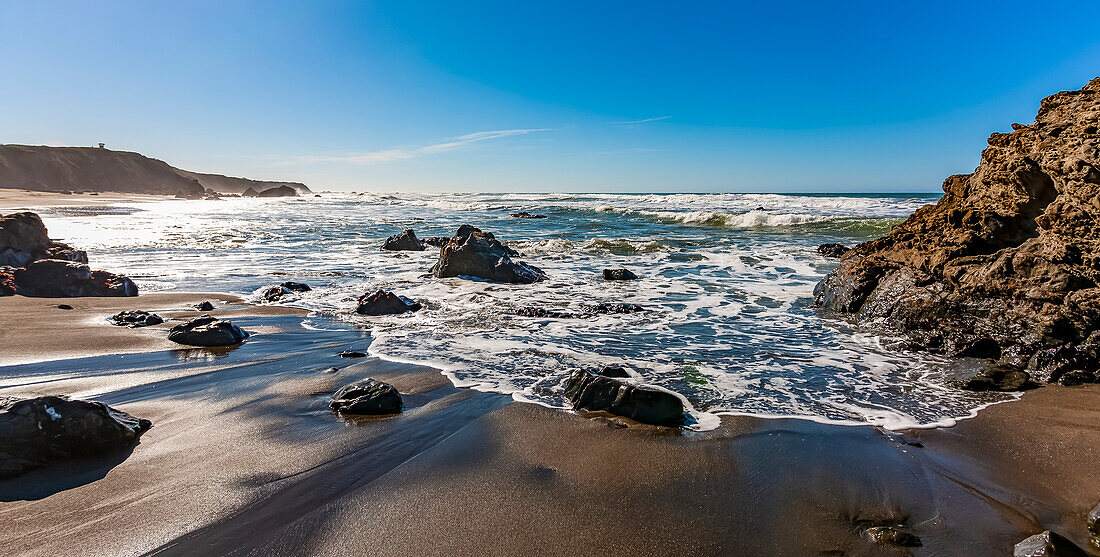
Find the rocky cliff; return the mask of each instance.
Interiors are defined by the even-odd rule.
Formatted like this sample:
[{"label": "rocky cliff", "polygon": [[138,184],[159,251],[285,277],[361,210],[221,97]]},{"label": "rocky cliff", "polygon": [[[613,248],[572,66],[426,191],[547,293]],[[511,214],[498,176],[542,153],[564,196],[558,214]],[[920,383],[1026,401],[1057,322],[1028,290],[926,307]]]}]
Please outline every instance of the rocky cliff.
[{"label": "rocky cliff", "polygon": [[40,191],[89,191],[176,195],[182,192],[185,196],[198,197],[208,188],[221,193],[241,193],[251,186],[260,191],[274,187],[287,186],[303,193],[311,191],[303,184],[291,182],[270,182],[191,172],[175,168],[160,160],[149,158],[137,153],[89,147],[57,147],[14,145],[0,145],[0,188],[19,188]]},{"label": "rocky cliff", "polygon": [[818,285],[815,294],[818,305],[853,317],[861,326],[903,334],[910,348],[997,360],[1000,366],[1025,370],[1041,381],[1072,383],[1098,380],[1097,363],[1100,351],[1100,132],[1100,77],[1079,90],[1060,92],[1043,100],[1034,124],[1012,124],[1012,133],[993,133],[978,168],[971,174],[950,176],[943,184],[945,195],[937,204],[923,207],[884,237],[856,247],[842,256],[841,264]]}]

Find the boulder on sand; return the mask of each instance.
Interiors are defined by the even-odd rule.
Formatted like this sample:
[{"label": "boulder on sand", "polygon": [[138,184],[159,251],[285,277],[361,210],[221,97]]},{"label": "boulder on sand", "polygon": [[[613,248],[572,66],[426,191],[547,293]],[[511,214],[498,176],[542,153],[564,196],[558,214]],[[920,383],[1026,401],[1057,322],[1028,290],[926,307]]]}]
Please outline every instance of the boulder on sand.
[{"label": "boulder on sand", "polygon": [[1014,546],[1013,557],[1087,557],[1086,553],[1075,544],[1057,533],[1048,530],[1029,537]]},{"label": "boulder on sand", "polygon": [[215,306],[209,301],[204,301],[195,305],[194,308],[199,311],[213,311]]},{"label": "boulder on sand", "polygon": [[141,310],[134,310],[132,311],[123,311],[111,317],[110,320],[113,324],[120,326],[127,326],[133,328],[155,325],[163,323],[163,319],[158,315]]},{"label": "boulder on sand", "polygon": [[344,386],[334,394],[329,405],[331,409],[341,414],[364,415],[395,414],[401,412],[403,405],[402,398],[396,389],[389,384],[372,379],[367,379],[363,381]]},{"label": "boulder on sand", "polygon": [[[936,204],[922,207],[883,237],[854,247],[815,289],[816,303],[826,309],[852,316],[861,327],[909,337],[909,347],[956,356],[999,357],[1011,353],[1016,366],[1029,361],[1032,355],[1053,349],[1065,355],[1048,381],[1097,381],[1094,357],[1082,357],[1078,349],[1100,328],[1100,169],[1100,135],[1096,116],[1100,111],[1100,78],[1095,78],[1079,91],[1062,91],[1043,100],[1033,124],[1014,124],[1012,133],[993,133],[974,173],[948,177],[943,183],[944,196]],[[1047,380],[1038,368],[1027,367],[1033,378]]]},{"label": "boulder on sand", "polygon": [[137,286],[127,277],[103,271],[92,271],[87,265],[71,261],[43,259],[28,263],[25,267],[14,270],[15,293],[32,297],[77,297],[94,296],[105,297],[136,296],[138,292]]},{"label": "boulder on sand", "polygon": [[59,461],[102,455],[129,447],[152,425],[149,420],[139,419],[101,403],[50,396],[28,399],[0,399],[0,478],[14,477],[33,469],[42,468]]},{"label": "boulder on sand", "polygon": [[501,244],[492,234],[464,224],[449,241],[441,248],[438,262],[431,268],[431,274],[439,278],[454,277],[474,277],[496,282],[528,284],[545,279],[546,275],[542,270],[522,262],[513,262],[511,258],[519,253]]},{"label": "boulder on sand", "polygon": [[[619,377],[619,368],[608,366],[599,372],[593,373],[583,369],[578,369],[566,380],[564,393],[575,409],[594,411],[604,411],[629,418],[642,423],[665,426],[678,426],[683,424],[685,411],[681,399],[669,392],[648,386],[638,385]],[[613,376],[604,375],[605,369],[608,374]]]},{"label": "boulder on sand", "polygon": [[228,346],[238,344],[244,341],[249,335],[237,326],[227,321],[222,321],[208,315],[204,315],[174,327],[169,331],[168,339],[177,343],[194,346]]},{"label": "boulder on sand", "polygon": [[397,295],[389,291],[379,290],[373,293],[365,294],[359,298],[356,313],[373,316],[399,314],[409,312],[414,312],[420,310],[422,306],[417,302],[406,297]]},{"label": "boulder on sand", "polygon": [[392,251],[421,251],[425,249],[424,245],[417,237],[415,233],[412,229],[406,229],[400,233],[389,237],[383,244],[381,249]]}]

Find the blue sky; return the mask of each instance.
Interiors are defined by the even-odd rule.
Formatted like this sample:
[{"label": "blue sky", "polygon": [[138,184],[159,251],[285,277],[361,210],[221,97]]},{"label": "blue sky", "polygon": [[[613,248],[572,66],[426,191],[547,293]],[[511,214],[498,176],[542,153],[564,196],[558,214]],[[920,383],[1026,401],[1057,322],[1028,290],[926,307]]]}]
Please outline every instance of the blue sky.
[{"label": "blue sky", "polygon": [[112,148],[137,151],[190,170],[303,181],[316,189],[470,191],[935,191],[948,174],[972,171],[990,132],[1010,130],[1011,122],[1031,122],[1042,96],[1079,87],[1100,73],[1100,2],[785,2],[421,2],[6,2],[0,3],[0,143],[91,145],[102,140]]}]

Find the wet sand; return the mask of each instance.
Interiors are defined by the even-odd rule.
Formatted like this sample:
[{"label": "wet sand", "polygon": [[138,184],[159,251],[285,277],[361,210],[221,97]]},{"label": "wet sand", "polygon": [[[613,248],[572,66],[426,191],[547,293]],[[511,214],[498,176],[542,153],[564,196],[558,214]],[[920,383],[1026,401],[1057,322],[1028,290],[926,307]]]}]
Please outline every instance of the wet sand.
[{"label": "wet sand", "polygon": [[[694,433],[645,426],[603,416],[584,416],[512,401],[509,397],[455,388],[433,368],[335,356],[342,349],[367,347],[368,332],[325,319],[245,306],[230,310],[234,322],[257,334],[235,350],[156,348],[163,331],[116,329],[100,319],[121,304],[146,309],[187,305],[190,295],[129,299],[0,299],[6,334],[0,347],[0,361],[15,361],[48,330],[57,357],[65,345],[118,334],[132,340],[132,353],[112,355],[126,340],[96,356],[0,367],[0,395],[63,393],[100,400],[155,423],[129,454],[34,472],[0,485],[0,547],[6,555],[96,554],[457,555],[515,554],[870,555],[1007,555],[1016,541],[1049,527],[1086,546],[1084,514],[1100,500],[1100,475],[1094,472],[1100,449],[1100,386],[1041,388],[1014,402],[994,406],[952,428],[903,432],[819,424],[802,420],[726,417],[718,431]],[[344,421],[327,410],[328,395],[341,386],[368,375],[389,381],[404,394],[406,410],[398,416]],[[903,524],[922,539],[921,547],[874,546],[861,532],[871,524]],[[22,319],[46,322],[7,331],[13,313],[30,310]],[[70,303],[78,310],[49,312],[35,304]]]},{"label": "wet sand", "polygon": [[0,212],[4,213],[20,210],[34,210],[47,207],[110,205],[121,203],[158,201],[172,198],[172,196],[102,192],[97,194],[85,193],[61,194],[62,193],[33,191],[17,189],[0,188]]}]

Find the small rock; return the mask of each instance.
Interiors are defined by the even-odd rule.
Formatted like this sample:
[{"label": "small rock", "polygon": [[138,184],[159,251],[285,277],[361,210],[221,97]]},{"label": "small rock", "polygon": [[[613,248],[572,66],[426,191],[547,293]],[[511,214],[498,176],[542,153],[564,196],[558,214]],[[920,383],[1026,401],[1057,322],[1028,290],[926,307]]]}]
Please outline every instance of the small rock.
[{"label": "small rock", "polygon": [[42,468],[59,461],[105,454],[130,447],[152,425],[149,420],[139,419],[101,403],[54,396],[46,396],[30,399],[0,399],[0,478],[14,477],[33,469]]},{"label": "small rock", "polygon": [[425,249],[423,244],[416,236],[415,232],[411,229],[406,229],[400,233],[390,237],[384,242],[381,249],[393,251],[421,251]]},{"label": "small rock", "polygon": [[1039,385],[1032,380],[1027,372],[1000,365],[992,365],[973,377],[960,382],[960,388],[973,391],[986,391],[1009,392],[1026,390],[1035,388]]},{"label": "small rock", "polygon": [[622,314],[639,312],[644,311],[643,307],[637,304],[619,303],[600,303],[598,304],[581,306],[587,311],[598,314]]},{"label": "small rock", "polygon": [[539,219],[544,219],[548,217],[544,215],[533,214],[526,211],[521,211],[521,212],[510,214],[511,218]]},{"label": "small rock", "polygon": [[1100,549],[1100,504],[1099,504],[1089,512],[1086,518],[1086,524],[1091,536],[1091,541],[1094,547]]},{"label": "small rock", "polygon": [[281,282],[281,286],[286,289],[293,292],[307,292],[312,290],[310,286],[304,283],[295,282],[291,281],[287,281],[282,283]]},{"label": "small rock", "polygon": [[204,301],[195,305],[194,308],[199,311],[213,311],[214,307],[212,303],[208,301]]},{"label": "small rock", "polygon": [[73,306],[66,304],[60,304],[56,307],[59,309],[66,310],[70,310],[74,309]]},{"label": "small rock", "polygon": [[618,269],[603,269],[603,278],[606,280],[617,280],[621,281],[626,280],[634,280],[638,278],[636,274],[625,268]]},{"label": "small rock", "polygon": [[891,545],[903,547],[920,547],[922,544],[920,538],[910,532],[902,526],[872,526],[865,529],[864,533],[871,542],[880,545]]},{"label": "small rock", "polygon": [[238,344],[244,341],[249,335],[237,326],[227,321],[222,321],[208,315],[204,315],[198,318],[193,319],[184,324],[174,326],[169,332],[168,339],[181,344],[196,346],[228,346]]},{"label": "small rock", "polygon": [[275,302],[280,300],[285,295],[290,293],[289,290],[280,285],[274,285],[269,287],[268,287],[260,294],[260,298],[268,302]]},{"label": "small rock", "polygon": [[1088,557],[1085,552],[1066,538],[1054,532],[1048,530],[1029,537],[1015,545],[1013,552],[1013,557]]},{"label": "small rock", "polygon": [[403,402],[400,395],[396,389],[390,385],[373,379],[366,380],[343,387],[334,394],[329,406],[333,410],[342,414],[363,415],[396,414],[402,410]]},{"label": "small rock", "polygon": [[346,350],[337,354],[341,357],[346,358],[358,358],[365,357],[368,355],[365,353],[360,351],[350,350]]},{"label": "small rock", "polygon": [[817,253],[822,256],[832,258],[840,258],[851,249],[841,244],[831,243],[829,244],[822,244],[817,247]]},{"label": "small rock", "polygon": [[123,311],[111,317],[110,320],[113,324],[120,326],[127,326],[132,328],[148,326],[160,324],[165,321],[158,315],[141,310],[135,310],[133,311]]},{"label": "small rock", "polygon": [[564,392],[566,398],[572,402],[574,408],[592,411],[604,411],[629,418],[642,423],[667,426],[678,426],[684,423],[684,409],[682,401],[671,393],[648,386],[636,385],[615,377],[609,377],[579,369],[567,379]]},{"label": "small rock", "polygon": [[571,319],[581,317],[575,313],[552,310],[531,306],[518,309],[515,313],[517,316],[541,318],[566,319]]},{"label": "small rock", "polygon": [[379,290],[371,294],[365,294],[359,298],[356,313],[373,316],[397,314],[419,311],[422,306],[417,302],[403,296],[399,296],[389,291]]}]

